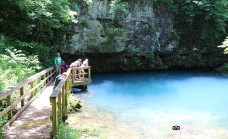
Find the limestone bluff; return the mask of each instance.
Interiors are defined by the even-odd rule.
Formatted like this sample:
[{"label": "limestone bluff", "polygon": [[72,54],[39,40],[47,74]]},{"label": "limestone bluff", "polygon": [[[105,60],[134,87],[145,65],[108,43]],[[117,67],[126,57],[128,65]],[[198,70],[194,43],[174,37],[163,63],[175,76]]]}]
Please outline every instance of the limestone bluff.
[{"label": "limestone bluff", "polygon": [[[113,1],[107,0],[94,0],[88,6],[84,1],[75,0],[71,3],[77,7],[78,17],[77,15],[78,24],[70,27],[71,33],[66,35],[65,38],[67,44],[64,49],[64,53],[71,54],[69,62],[73,59],[79,57],[83,58],[88,57],[93,68],[93,71],[98,72],[123,71],[146,70],[153,70],[168,69],[178,67],[190,68],[195,67],[215,67],[224,62],[222,53],[218,53],[215,57],[211,56],[210,54],[204,54],[193,46],[185,45],[187,46],[179,46],[179,41],[175,31],[175,15],[167,11],[165,7],[155,7],[152,2],[148,2],[145,4],[128,0],[117,3],[113,3]],[[211,59],[216,57],[222,59],[219,64],[216,60],[208,62],[207,58],[210,55],[210,60]],[[203,59],[200,61],[197,59]]]}]

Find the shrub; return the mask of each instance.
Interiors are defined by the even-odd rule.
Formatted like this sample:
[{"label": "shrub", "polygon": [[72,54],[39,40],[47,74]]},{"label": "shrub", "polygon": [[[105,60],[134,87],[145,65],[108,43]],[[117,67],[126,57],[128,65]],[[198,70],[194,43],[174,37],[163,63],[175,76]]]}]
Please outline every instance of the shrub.
[{"label": "shrub", "polygon": [[0,77],[0,83],[1,81],[0,87],[0,91],[29,77],[35,74],[37,70],[40,70],[41,68],[39,65],[38,55],[32,56],[27,56],[24,54],[23,54],[21,50],[17,50],[15,49],[12,51],[8,49],[6,49],[6,54],[0,54]]}]

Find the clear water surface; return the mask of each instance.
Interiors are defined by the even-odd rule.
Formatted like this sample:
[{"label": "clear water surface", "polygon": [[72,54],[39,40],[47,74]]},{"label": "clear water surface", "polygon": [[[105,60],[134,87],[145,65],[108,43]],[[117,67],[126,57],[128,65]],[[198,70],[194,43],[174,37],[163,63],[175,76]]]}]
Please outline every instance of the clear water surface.
[{"label": "clear water surface", "polygon": [[[92,75],[92,84],[88,86],[88,90],[93,93],[93,96],[84,98],[88,103],[111,110],[118,114],[118,116],[122,118],[121,122],[137,123],[139,129],[135,131],[141,133],[139,138],[183,138],[187,137],[192,138],[228,138],[228,78],[214,72],[202,71],[162,71],[158,72],[145,72],[123,73],[113,73]],[[182,129],[176,132],[172,130],[172,125],[179,125]],[[147,127],[144,130],[143,127]]]}]

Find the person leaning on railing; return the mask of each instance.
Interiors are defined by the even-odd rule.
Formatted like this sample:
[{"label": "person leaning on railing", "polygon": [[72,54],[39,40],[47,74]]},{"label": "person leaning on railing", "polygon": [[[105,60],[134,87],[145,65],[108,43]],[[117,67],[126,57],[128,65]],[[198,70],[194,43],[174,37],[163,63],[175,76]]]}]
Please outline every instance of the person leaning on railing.
[{"label": "person leaning on railing", "polygon": [[[76,68],[81,66],[82,62],[82,61],[83,60],[79,59],[78,60],[72,63],[71,62],[70,68]],[[74,74],[75,74],[77,74],[77,70],[75,69],[73,69]],[[74,79],[78,79],[76,77],[76,75],[74,77]],[[79,74],[79,80],[81,78]]]},{"label": "person leaning on railing", "polygon": [[[79,67],[87,67],[88,65],[88,59],[86,59],[82,62],[84,63]],[[80,69],[79,72],[80,73],[85,73],[84,69]],[[82,75],[82,79],[84,79],[84,75]]]},{"label": "person leaning on railing", "polygon": [[59,74],[55,79],[53,90],[54,92],[55,89],[61,81],[62,79],[66,79],[67,75],[65,72],[61,75],[61,73],[59,73]]}]

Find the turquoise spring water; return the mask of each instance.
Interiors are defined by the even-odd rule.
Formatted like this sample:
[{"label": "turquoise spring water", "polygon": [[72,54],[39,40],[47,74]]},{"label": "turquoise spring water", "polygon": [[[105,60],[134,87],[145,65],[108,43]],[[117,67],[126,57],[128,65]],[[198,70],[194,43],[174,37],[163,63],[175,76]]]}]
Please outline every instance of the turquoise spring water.
[{"label": "turquoise spring water", "polygon": [[[170,130],[173,125],[177,124],[182,127],[189,128],[193,128],[191,133],[190,131],[182,132],[183,137],[188,134],[191,134],[193,138],[200,137],[198,136],[209,138],[228,138],[228,78],[214,72],[200,71],[161,71],[159,72],[145,72],[123,73],[113,73],[92,75],[92,84],[88,86],[88,90],[93,93],[93,97],[86,98],[87,101],[95,105],[104,107],[125,115],[124,120],[140,121],[139,124],[148,125],[153,125],[150,132],[152,133],[154,128],[161,129],[161,138],[166,137],[174,136]],[[219,132],[219,134],[210,132],[215,130]],[[207,129],[196,129],[202,127]],[[216,127],[218,129],[212,129],[212,127]]]}]

